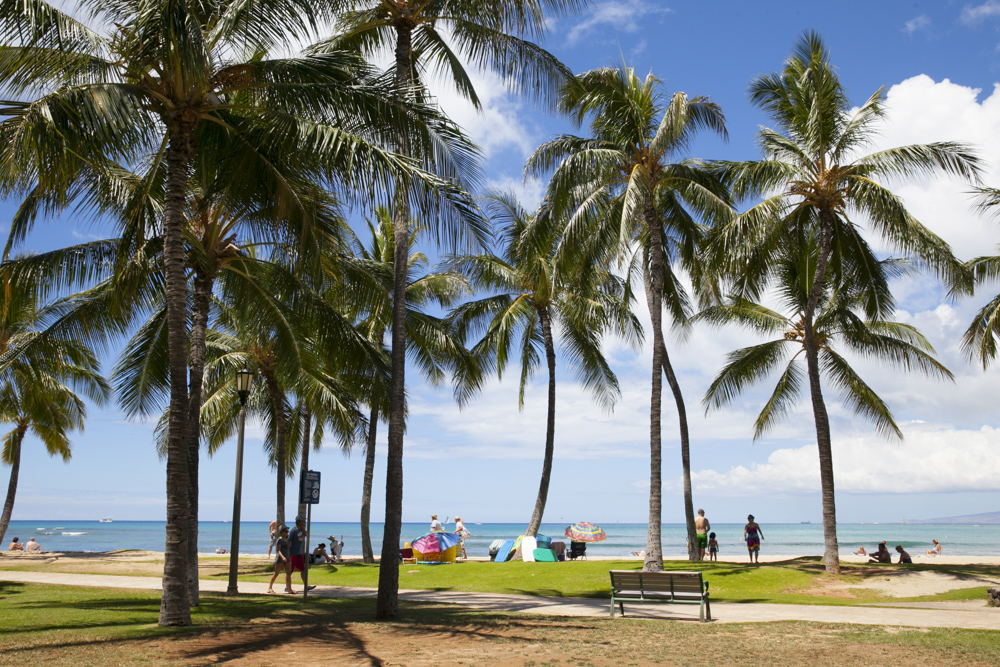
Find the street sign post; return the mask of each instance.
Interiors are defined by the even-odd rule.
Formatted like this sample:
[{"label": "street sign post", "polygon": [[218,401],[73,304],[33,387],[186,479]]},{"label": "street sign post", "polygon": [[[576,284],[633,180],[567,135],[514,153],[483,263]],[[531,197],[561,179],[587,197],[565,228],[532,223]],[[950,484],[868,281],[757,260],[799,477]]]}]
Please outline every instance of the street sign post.
[{"label": "street sign post", "polygon": [[307,514],[306,537],[303,578],[303,599],[307,598],[309,589],[308,574],[311,555],[310,549],[311,521],[311,509],[313,505],[319,503],[320,495],[320,472],[308,470],[303,472],[300,482],[300,490],[299,503],[307,505]]}]

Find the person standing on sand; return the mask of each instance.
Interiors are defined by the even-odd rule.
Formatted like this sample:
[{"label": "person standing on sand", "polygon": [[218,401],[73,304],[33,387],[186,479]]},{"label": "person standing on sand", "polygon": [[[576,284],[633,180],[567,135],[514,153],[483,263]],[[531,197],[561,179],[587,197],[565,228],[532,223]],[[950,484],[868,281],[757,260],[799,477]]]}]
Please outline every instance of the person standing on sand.
[{"label": "person standing on sand", "polygon": [[268,557],[270,557],[273,549],[278,538],[278,527],[277,520],[273,520],[269,525],[269,542]]},{"label": "person standing on sand", "polygon": [[704,560],[706,549],[708,545],[708,532],[711,526],[709,521],[705,516],[705,510],[699,509],[695,522],[697,545],[699,555],[698,560]]},{"label": "person standing on sand", "polygon": [[430,531],[428,532],[435,533],[441,533],[445,532],[443,525],[438,519],[438,515],[432,513],[431,518]]},{"label": "person standing on sand", "polygon": [[23,544],[19,543],[19,537],[14,537],[8,548],[9,551],[23,551],[24,549]]},{"label": "person standing on sand", "polygon": [[760,541],[764,538],[760,526],[755,522],[753,514],[748,516],[748,522],[745,526],[744,533],[744,539],[747,545],[750,561],[752,563],[756,561],[759,565],[759,559]]},{"label": "person standing on sand", "polygon": [[717,561],[718,557],[719,546],[716,537],[716,533],[712,532],[709,536],[709,540],[708,544],[709,548],[710,560]]},{"label": "person standing on sand", "polygon": [[40,544],[36,542],[34,537],[30,537],[28,542],[25,546],[25,551],[34,552],[40,550]]},{"label": "person standing on sand", "polygon": [[283,526],[279,531],[277,540],[275,541],[276,555],[274,563],[274,573],[270,581],[267,593],[274,594],[273,588],[273,584],[279,573],[284,570],[286,577],[285,593],[296,594],[292,589],[291,576],[291,569],[289,551],[288,528]]}]

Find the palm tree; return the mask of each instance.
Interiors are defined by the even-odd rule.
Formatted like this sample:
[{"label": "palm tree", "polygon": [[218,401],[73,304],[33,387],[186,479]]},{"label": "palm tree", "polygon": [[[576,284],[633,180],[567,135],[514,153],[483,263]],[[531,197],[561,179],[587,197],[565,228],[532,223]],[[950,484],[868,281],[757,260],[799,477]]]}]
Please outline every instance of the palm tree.
[{"label": "palm tree", "polygon": [[[410,356],[426,380],[433,385],[443,383],[447,368],[461,362],[466,352],[443,320],[426,313],[427,306],[434,305],[447,308],[471,291],[467,280],[458,273],[449,271],[429,271],[427,258],[422,252],[411,253],[407,261],[406,304],[407,343]],[[344,291],[364,296],[352,306],[361,311],[357,327],[366,338],[376,345],[383,345],[387,332],[390,327],[393,301],[395,248],[392,216],[387,208],[379,208],[367,223],[370,239],[367,247],[359,243],[355,258],[345,258]],[[370,534],[370,507],[374,472],[376,439],[380,414],[386,414],[385,404],[390,388],[384,377],[377,377],[368,400],[370,412],[366,437],[365,462],[361,509],[362,550],[364,562],[374,563]],[[411,223],[410,246],[415,241],[418,227]]]},{"label": "palm tree", "polygon": [[[772,394],[763,407],[754,425],[754,440],[758,439],[783,419],[802,392],[804,378],[801,357],[805,356],[805,311],[812,292],[818,240],[811,236],[806,250],[789,252],[776,269],[776,298],[787,315],[737,297],[702,311],[691,322],[706,321],[716,325],[736,324],[756,333],[776,337],[762,343],[734,351],[728,355],[726,364],[713,381],[703,400],[707,410],[724,407],[749,387],[784,367]],[[864,358],[884,361],[903,371],[915,369],[932,376],[953,379],[951,373],[931,356],[934,348],[912,325],[862,316],[871,286],[859,281],[850,281],[834,289],[829,287],[821,294],[812,327],[821,369],[827,381],[839,390],[845,404],[859,416],[872,422],[882,436],[901,440],[903,436],[888,407],[851,367],[849,360],[836,350],[838,346]],[[892,277],[900,274],[901,265],[893,260],[882,260],[880,270]],[[892,303],[892,298],[886,289],[879,297]]]},{"label": "palm tree", "polygon": [[756,302],[772,278],[786,248],[806,248],[801,239],[816,237],[817,250],[809,297],[803,308],[803,343],[819,450],[827,572],[839,573],[832,453],[829,422],[820,384],[820,349],[815,330],[821,298],[827,291],[844,283],[848,271],[858,271],[869,288],[863,305],[868,320],[884,320],[891,312],[891,301],[878,297],[887,293],[885,269],[866,240],[856,218],[867,219],[867,227],[885,242],[940,274],[955,289],[967,289],[967,277],[945,242],[916,220],[898,197],[877,181],[940,171],[970,179],[978,179],[979,161],[966,145],[950,142],[906,146],[860,155],[873,142],[876,123],[884,118],[885,90],[879,89],[854,113],[819,35],[809,32],[800,39],[782,72],[757,77],[750,85],[750,101],[769,114],[778,127],[760,129],[759,141],[765,155],[762,161],[721,164],[722,172],[736,197],[765,197],[760,203],[718,229],[711,243],[716,266],[732,275],[737,296]]},{"label": "palm tree", "polygon": [[456,391],[461,404],[480,391],[486,372],[495,372],[501,379],[512,355],[519,355],[521,367],[518,408],[523,409],[526,385],[540,364],[539,350],[543,350],[548,373],[547,417],[542,472],[536,501],[525,535],[536,536],[542,522],[550,483],[554,450],[556,397],[556,355],[554,330],[558,328],[565,355],[569,357],[578,377],[604,408],[610,410],[620,395],[617,379],[601,353],[601,336],[616,325],[621,333],[634,341],[641,340],[641,327],[629,310],[630,294],[625,294],[624,285],[611,274],[588,267],[557,266],[557,251],[562,237],[559,225],[546,223],[544,211],[532,215],[523,210],[513,195],[496,193],[484,198],[485,206],[499,231],[499,253],[456,257],[449,263],[470,278],[477,290],[492,293],[487,297],[458,306],[450,316],[462,337],[483,334],[471,351],[476,362],[471,373],[458,373]]},{"label": "palm tree", "polygon": [[[320,18],[309,1],[301,0],[249,4],[224,0],[195,3],[180,0],[151,7],[135,0],[114,3],[86,0],[83,5],[102,29],[94,29],[41,0],[6,4],[0,8],[0,36],[5,46],[0,87],[13,98],[41,95],[29,102],[3,102],[1,193],[21,192],[29,180],[55,196],[72,190],[81,176],[103,168],[107,159],[129,165],[149,154],[164,165],[162,222],[163,262],[170,377],[170,421],[167,466],[167,530],[160,625],[188,625],[189,454],[188,423],[191,407],[187,387],[187,282],[185,278],[184,213],[189,171],[201,159],[219,160],[231,167],[220,171],[241,176],[216,183],[236,200],[253,200],[284,191],[284,183],[272,165],[291,162],[298,173],[311,175],[342,191],[349,176],[351,196],[371,201],[401,174],[415,175],[413,164],[378,148],[385,135],[406,134],[414,145],[434,145],[442,154],[467,154],[463,138],[450,123],[439,123],[439,115],[412,102],[405,103],[359,59],[336,52],[270,60],[266,54],[305,38]],[[423,173],[422,184],[463,200],[451,184]]]},{"label": "palm tree", "polygon": [[[653,329],[652,385],[650,407],[650,446],[651,458],[649,520],[644,568],[648,571],[662,571],[661,520],[661,391],[665,372],[678,412],[684,482],[685,515],[689,540],[695,545],[694,511],[690,480],[689,436],[683,395],[668,356],[663,334],[662,313],[664,306],[676,322],[686,320],[691,302],[674,267],[690,274],[700,295],[706,288],[706,273],[696,252],[704,231],[691,212],[711,218],[726,213],[729,207],[724,188],[702,163],[689,159],[677,159],[701,129],[726,137],[724,116],[719,106],[704,96],[691,98],[679,91],[665,101],[657,78],[650,74],[643,80],[625,66],[585,72],[564,88],[561,107],[578,125],[590,116],[592,138],[563,135],[539,147],[528,160],[525,173],[538,174],[554,169],[547,196],[557,214],[572,210],[563,244],[567,249],[585,247],[594,242],[604,245],[604,255],[636,269],[642,276]],[[637,247],[638,253],[627,259]]]},{"label": "palm tree", "polygon": [[[1000,334],[1000,294],[992,299],[978,311],[963,337],[963,347],[971,359],[977,358],[982,364],[985,370],[997,355],[997,339]],[[1000,275],[1000,256],[982,256],[969,261],[968,266],[977,285],[983,282],[996,280]],[[1000,188],[979,188],[978,193],[978,209],[996,216],[1000,211]]]},{"label": "palm tree", "polygon": [[[479,107],[479,101],[460,55],[482,68],[496,72],[518,92],[528,92],[544,101],[569,73],[553,56],[523,37],[542,36],[545,28],[544,10],[559,14],[575,11],[588,3],[582,0],[328,0],[335,8],[350,7],[343,17],[342,33],[317,46],[316,50],[350,48],[369,56],[391,49],[394,56],[394,76],[398,85],[420,100],[427,96],[418,73],[432,69],[446,77],[463,96]],[[386,511],[376,615],[380,620],[398,617],[398,551],[401,526],[403,481],[402,474],[403,437],[405,428],[406,288],[412,202],[404,183],[399,183],[394,194],[393,216],[395,252],[392,320],[390,409],[388,441]],[[400,132],[395,138],[397,151],[404,155],[418,155],[409,136]],[[453,223],[433,230],[441,237],[458,240],[463,230]],[[484,231],[473,218],[471,230],[481,238]],[[439,168],[449,166],[435,160]],[[459,163],[458,176],[465,170]],[[424,159],[437,157],[424,153]],[[451,36],[446,40],[441,31]]]},{"label": "palm tree", "polygon": [[[37,308],[37,285],[12,279],[9,265],[0,266],[0,273],[3,277],[3,296],[0,305],[0,356],[6,360],[6,367],[0,375],[0,422],[12,424],[13,429],[2,436],[2,461],[11,467],[8,489],[0,520],[0,542],[6,532],[14,506],[23,444],[29,432],[41,440],[50,456],[60,455],[67,462],[71,457],[70,431],[83,430],[87,407],[75,391],[80,391],[98,405],[103,405],[110,397],[110,388],[99,372],[99,363],[93,351],[81,343],[52,336],[42,328],[51,314]],[[37,343],[31,346],[25,345],[33,340]]]}]

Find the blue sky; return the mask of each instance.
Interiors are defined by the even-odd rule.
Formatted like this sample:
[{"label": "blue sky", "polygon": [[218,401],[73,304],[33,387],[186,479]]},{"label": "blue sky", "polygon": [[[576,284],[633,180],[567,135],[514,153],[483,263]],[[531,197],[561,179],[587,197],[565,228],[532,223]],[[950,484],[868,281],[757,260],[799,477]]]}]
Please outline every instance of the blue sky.
[{"label": "blue sky", "polygon": [[[888,90],[889,117],[878,146],[957,139],[975,144],[988,165],[987,183],[1000,186],[1000,93],[1000,0],[985,2],[599,2],[583,15],[554,21],[546,46],[577,72],[625,61],[642,74],[652,70],[664,83],[664,91],[708,95],[721,104],[727,118],[730,142],[706,137],[691,147],[693,156],[745,160],[756,157],[755,131],[766,120],[745,101],[746,84],[756,75],[779,69],[802,31],[817,30],[824,38],[854,103],[860,103],[881,86]],[[889,443],[843,409],[832,391],[827,392],[833,427],[839,518],[843,521],[892,521],[1000,510],[1000,437],[995,399],[1000,390],[997,370],[982,371],[966,362],[957,342],[976,309],[998,288],[992,284],[962,303],[947,302],[935,280],[917,275],[897,283],[898,318],[918,325],[956,376],[951,385],[857,361],[865,379],[888,401],[907,438],[901,443]],[[426,387],[410,372],[411,417],[406,438],[404,520],[423,521],[432,512],[473,521],[527,521],[535,500],[544,438],[544,376],[530,388],[523,413],[517,410],[516,373],[460,412],[447,388]],[[804,401],[783,426],[753,445],[751,425],[769,386],[747,394],[728,409],[704,417],[699,401],[727,352],[755,340],[740,331],[698,329],[668,342],[687,401],[691,424],[695,503],[717,522],[737,521],[751,511],[762,522],[819,521],[818,467],[811,414]],[[644,522],[648,516],[649,348],[637,352],[611,339],[607,348],[624,393],[612,414],[601,412],[560,365],[555,462],[546,520]],[[26,443],[14,519],[164,518],[164,472],[152,445],[152,426],[127,422],[117,411],[92,409],[86,432],[75,438],[72,463],[49,459],[36,442]],[[484,148],[490,186],[514,189],[527,207],[534,206],[544,184],[522,181],[521,169],[528,152],[557,133],[575,131],[566,123],[509,96],[495,78],[479,73],[475,78],[485,109],[478,115],[446,88],[437,91],[444,106]],[[1000,238],[1000,227],[970,210],[966,186],[943,178],[894,185],[918,218],[951,243],[962,259],[993,252]],[[324,476],[323,503],[313,511],[317,521],[357,521],[363,460],[360,451],[347,458],[332,444],[311,459]],[[249,426],[243,517],[264,520],[272,515],[275,482],[262,457],[259,428]],[[234,447],[226,446],[213,459],[203,458],[201,508],[204,519],[225,519],[231,512]],[[664,400],[664,522],[682,521],[675,410]],[[67,218],[39,227],[26,248],[43,249],[102,234],[103,230]],[[380,449],[372,517],[381,519],[385,462]],[[0,205],[0,233],[5,233],[14,203]]]}]

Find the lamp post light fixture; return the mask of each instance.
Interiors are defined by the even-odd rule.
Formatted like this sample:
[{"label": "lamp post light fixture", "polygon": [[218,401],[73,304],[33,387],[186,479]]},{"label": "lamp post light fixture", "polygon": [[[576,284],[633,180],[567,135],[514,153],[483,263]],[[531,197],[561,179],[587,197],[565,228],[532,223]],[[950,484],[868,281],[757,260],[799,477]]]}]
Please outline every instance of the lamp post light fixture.
[{"label": "lamp post light fixture", "polygon": [[246,406],[253,378],[254,373],[245,367],[236,372],[236,384],[240,405],[236,471],[231,541],[229,579],[226,595],[237,595],[238,562],[242,485],[243,459]]}]

